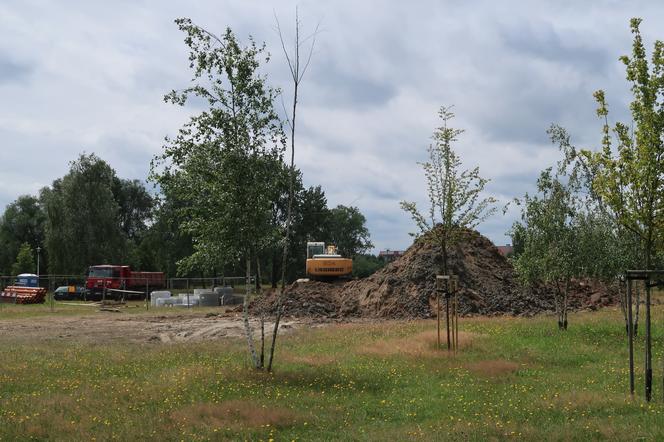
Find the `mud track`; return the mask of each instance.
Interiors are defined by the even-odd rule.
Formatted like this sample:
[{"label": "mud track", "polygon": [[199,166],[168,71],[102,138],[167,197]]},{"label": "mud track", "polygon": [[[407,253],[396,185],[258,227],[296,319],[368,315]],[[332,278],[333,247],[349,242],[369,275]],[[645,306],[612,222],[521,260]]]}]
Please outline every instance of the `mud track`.
[{"label": "mud track", "polygon": [[[15,341],[60,340],[89,343],[134,342],[173,343],[195,341],[207,341],[225,338],[236,338],[244,336],[244,326],[240,315],[223,315],[198,313],[171,315],[148,314],[132,315],[113,313],[100,313],[92,315],[72,316],[49,316],[21,319],[0,320],[0,342],[7,340]],[[280,333],[287,333],[303,326],[312,325],[309,320],[297,319],[281,320]],[[252,318],[250,322],[257,337],[260,329],[258,319]],[[274,323],[266,322],[266,333],[271,333]]]}]

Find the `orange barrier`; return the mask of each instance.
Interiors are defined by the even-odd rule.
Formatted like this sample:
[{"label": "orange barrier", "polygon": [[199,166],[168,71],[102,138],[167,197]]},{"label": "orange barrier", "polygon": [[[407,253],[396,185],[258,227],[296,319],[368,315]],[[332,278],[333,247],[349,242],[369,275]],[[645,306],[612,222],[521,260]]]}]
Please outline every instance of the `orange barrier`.
[{"label": "orange barrier", "polygon": [[33,304],[44,303],[45,301],[47,291],[46,288],[40,287],[7,286],[0,295],[0,302],[22,304]]}]

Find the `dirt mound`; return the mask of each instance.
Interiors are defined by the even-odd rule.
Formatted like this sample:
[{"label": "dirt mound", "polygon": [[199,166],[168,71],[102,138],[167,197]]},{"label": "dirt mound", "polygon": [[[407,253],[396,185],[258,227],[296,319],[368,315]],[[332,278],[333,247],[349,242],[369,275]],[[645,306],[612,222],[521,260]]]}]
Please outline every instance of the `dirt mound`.
[{"label": "dirt mound", "polygon": [[[296,282],[287,287],[284,293],[284,297],[282,303],[286,316],[337,318],[340,313],[339,305],[340,301],[339,296],[340,290],[343,288],[344,282],[337,282],[331,283],[312,281],[306,282]],[[276,310],[276,306],[278,301],[279,289],[266,292],[252,304],[251,309],[254,313],[273,314]]]},{"label": "dirt mound", "polygon": [[[287,288],[284,298],[285,314],[295,316],[354,317],[414,318],[426,318],[434,315],[435,287],[435,275],[441,271],[442,257],[440,247],[420,239],[409,248],[404,255],[369,277],[344,283],[327,284],[320,282],[295,283]],[[462,231],[460,241],[448,251],[448,265],[453,274],[459,275],[459,293],[460,313],[488,315],[502,314],[527,315],[554,310],[553,289],[544,286],[528,289],[521,286],[512,265],[487,238],[474,231]],[[570,290],[570,305],[572,309],[587,308],[615,304],[615,298],[608,295],[606,288],[596,283],[574,281]],[[270,294],[258,302],[261,312],[273,311],[276,303],[276,294]]]},{"label": "dirt mound", "polygon": [[[341,309],[342,313],[390,317],[431,317],[435,290],[435,277],[442,265],[441,248],[421,239],[413,244],[402,257],[368,278],[350,283],[343,289]],[[488,239],[473,231],[464,231],[456,245],[450,248],[448,255],[448,265],[450,270],[459,277],[459,290],[458,294],[461,314],[473,313],[487,315],[500,313],[527,314],[553,309],[553,304],[536,293],[521,290],[511,264]]]}]

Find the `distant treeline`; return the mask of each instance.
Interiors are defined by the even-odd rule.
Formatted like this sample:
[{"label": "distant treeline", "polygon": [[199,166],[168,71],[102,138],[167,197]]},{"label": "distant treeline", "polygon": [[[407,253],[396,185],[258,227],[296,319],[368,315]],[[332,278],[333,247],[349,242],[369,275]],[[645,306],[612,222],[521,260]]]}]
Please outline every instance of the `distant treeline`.
[{"label": "distant treeline", "polygon": [[[166,272],[169,277],[182,276],[196,277],[218,275],[239,275],[245,271],[239,259],[231,260],[221,254],[216,266],[210,267],[182,266],[182,261],[193,254],[194,243],[183,227],[187,221],[178,209],[184,202],[164,193],[151,194],[141,180],[121,179],[107,162],[92,154],[81,154],[70,166],[69,172],[35,195],[23,195],[7,206],[0,218],[0,273],[6,275],[36,271],[37,248],[40,248],[40,274],[83,274],[90,265],[106,263],[128,264],[137,269]],[[344,256],[357,257],[372,247],[364,217],[357,207],[339,205],[333,208],[328,208],[326,196],[320,186],[304,188],[299,170],[296,175],[292,242],[287,263],[286,275],[289,281],[305,275],[306,241],[323,241],[336,244]],[[275,284],[280,280],[282,261],[281,241],[276,240],[258,252],[252,271],[261,275],[263,281]],[[283,180],[279,197],[271,206],[271,222],[275,234],[282,230],[288,196],[287,180]],[[358,271],[364,275],[380,267],[381,261],[364,254],[358,261]]]}]

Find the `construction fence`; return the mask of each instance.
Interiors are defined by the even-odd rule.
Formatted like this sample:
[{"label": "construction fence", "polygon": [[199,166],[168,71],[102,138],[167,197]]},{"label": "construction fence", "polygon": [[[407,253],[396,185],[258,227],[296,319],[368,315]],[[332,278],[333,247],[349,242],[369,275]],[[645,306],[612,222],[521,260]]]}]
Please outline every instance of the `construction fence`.
[{"label": "construction fence", "polygon": [[[137,277],[127,278],[108,277],[96,282],[95,287],[86,287],[86,275],[45,275],[21,277],[4,275],[0,277],[0,292],[4,292],[6,287],[40,287],[46,289],[49,300],[72,300],[95,301],[106,299],[124,299],[147,300],[151,291],[162,290],[171,291],[175,294],[184,293],[191,293],[198,289],[213,289],[217,287],[226,287],[237,292],[244,291],[247,278],[238,276],[227,276],[204,278],[170,278],[158,281],[154,279]],[[252,286],[257,282],[255,276],[250,276],[249,281]]]}]

